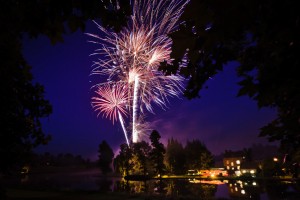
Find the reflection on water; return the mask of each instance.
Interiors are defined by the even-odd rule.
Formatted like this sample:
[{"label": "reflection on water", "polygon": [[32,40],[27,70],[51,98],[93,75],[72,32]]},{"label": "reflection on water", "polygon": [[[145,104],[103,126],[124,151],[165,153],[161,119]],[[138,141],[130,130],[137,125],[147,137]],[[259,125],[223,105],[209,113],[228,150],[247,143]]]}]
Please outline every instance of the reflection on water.
[{"label": "reflection on water", "polygon": [[180,179],[140,181],[125,181],[124,179],[117,177],[105,177],[99,176],[99,173],[54,173],[50,174],[33,174],[27,175],[17,180],[5,180],[7,186],[11,185],[12,186],[18,185],[24,188],[45,189],[64,191],[69,190],[82,190],[108,192],[126,192],[132,194],[141,194],[158,195],[168,197],[175,199],[253,199],[262,200],[285,199],[289,200],[300,199],[300,184],[295,182],[286,182],[270,180],[231,180],[217,181],[199,180],[195,179],[191,180],[185,179]]},{"label": "reflection on water", "polygon": [[289,200],[300,200],[300,184],[295,182],[288,182],[269,180],[234,180],[214,181],[197,180],[173,179],[171,180],[165,180],[161,181],[155,180],[143,182],[141,181],[118,181],[118,186],[115,191],[125,191],[134,193],[157,194],[176,198],[177,199],[243,199],[266,200],[282,199]]}]

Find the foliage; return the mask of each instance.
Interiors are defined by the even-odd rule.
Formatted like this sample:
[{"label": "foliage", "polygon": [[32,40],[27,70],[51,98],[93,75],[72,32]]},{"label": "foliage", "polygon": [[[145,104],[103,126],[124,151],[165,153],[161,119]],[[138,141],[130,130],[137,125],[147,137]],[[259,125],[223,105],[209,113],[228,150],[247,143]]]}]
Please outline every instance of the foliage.
[{"label": "foliage", "polygon": [[[30,155],[31,149],[41,144],[46,144],[51,137],[43,134],[40,118],[48,116],[53,111],[48,101],[44,99],[44,88],[39,84],[31,84],[32,78],[30,72],[30,68],[23,59],[20,66],[12,56],[11,60],[2,59],[0,70],[0,92],[1,94],[0,99],[1,103],[0,108],[0,121],[1,125],[0,138],[0,155],[2,159],[0,166],[0,173],[8,173],[14,169],[18,169],[24,164],[24,160],[28,159]],[[11,57],[9,50],[2,54],[5,57]]]},{"label": "foliage", "polygon": [[124,144],[120,145],[120,149],[119,154],[115,157],[114,162],[114,168],[116,173],[120,173],[124,176],[126,176],[134,174],[143,174],[147,172],[148,168],[148,161],[146,155],[144,155],[144,149],[150,147],[147,143],[143,141],[141,144],[141,142],[139,143],[128,145],[124,143]]},{"label": "foliage", "polygon": [[[173,41],[172,52],[171,56],[175,59],[172,64],[162,63],[161,69],[168,74],[179,73],[190,79],[184,94],[189,98],[197,97],[200,90],[204,87],[207,80],[222,70],[229,61],[238,61],[240,65],[237,69],[237,75],[242,79],[239,83],[240,87],[239,96],[247,95],[257,102],[258,107],[273,107],[277,109],[277,118],[261,129],[260,136],[268,137],[270,141],[280,141],[283,148],[289,153],[300,148],[300,95],[299,91],[300,81],[297,71],[299,66],[300,29],[299,22],[299,14],[297,1],[292,0],[282,1],[260,0],[231,0],[227,1],[217,0],[205,1],[191,0],[181,18],[182,22],[178,30],[170,34]],[[185,57],[188,63],[187,68],[180,68],[181,59]]]},{"label": "foliage", "polygon": [[[46,36],[54,43],[63,41],[63,36],[66,32],[66,28],[67,26],[72,33],[79,29],[84,30],[86,21],[92,19],[101,19],[103,26],[113,28],[118,31],[127,21],[127,16],[129,16],[131,12],[129,1],[125,0],[120,2],[115,0],[112,1],[108,0],[99,1],[95,0],[86,1],[82,0],[46,1],[30,0],[25,2],[18,0],[13,0],[9,1],[3,1],[1,8],[1,20],[3,30],[9,30],[11,37],[19,38],[22,33],[27,33],[32,37],[36,37],[42,34]],[[8,36],[8,34],[2,33],[3,34]]]},{"label": "foliage", "polygon": [[174,174],[184,174],[186,170],[185,167],[186,160],[185,156],[184,149],[181,143],[180,143],[175,139],[172,138],[168,140],[168,142],[166,150],[165,160],[168,171],[169,171]]},{"label": "foliage", "polygon": [[162,174],[165,172],[164,157],[164,156],[166,152],[164,145],[159,141],[161,137],[159,133],[155,130],[154,129],[150,135],[150,137],[152,149],[150,153],[150,159],[152,162],[154,169],[154,173],[157,174]]},{"label": "foliage", "polygon": [[281,167],[281,163],[277,162],[274,161],[273,158],[267,158],[269,159],[265,159],[262,164],[263,174],[265,177],[269,177],[279,175],[283,175],[282,172],[281,168],[279,167]]},{"label": "foliage", "polygon": [[188,169],[208,169],[213,166],[214,163],[213,156],[211,153],[203,143],[199,140],[194,140],[190,141],[187,141],[187,143],[184,149],[186,156],[186,165]]},{"label": "foliage", "polygon": [[107,173],[112,171],[111,165],[114,157],[114,155],[113,151],[106,141],[104,139],[99,146],[98,154],[99,152],[98,159],[99,157],[98,163],[101,170],[103,174],[107,174]]},{"label": "foliage", "polygon": [[0,155],[2,159],[0,167],[0,172],[7,173],[13,166],[22,165],[24,159],[28,158],[29,154],[33,148],[41,144],[45,144],[49,141],[50,137],[45,134],[42,129],[40,118],[48,116],[52,111],[49,101],[45,100],[43,86],[37,83],[34,85],[31,73],[31,68],[22,55],[22,36],[27,33],[29,37],[35,38],[41,35],[45,35],[54,43],[63,41],[63,34],[67,33],[67,30],[74,32],[79,29],[84,30],[86,20],[101,18],[103,25],[119,30],[125,22],[131,11],[129,1],[125,0],[120,2],[107,0],[101,1],[96,0],[86,1],[82,0],[46,1],[31,0],[27,1],[11,0],[9,1],[1,1],[0,14],[1,27],[0,40],[1,57],[0,72],[0,110],[1,114],[0,119]]},{"label": "foliage", "polygon": [[132,172],[133,166],[132,157],[133,159],[133,152],[131,148],[126,144],[121,144],[120,147],[120,151],[119,153],[114,160],[114,166],[115,172],[120,173],[124,176],[126,176],[130,174]]},{"label": "foliage", "polygon": [[182,144],[173,138],[168,140],[167,148],[159,141],[161,137],[157,130],[153,130],[150,135],[151,147],[147,142],[143,141],[136,143],[131,144],[130,146],[123,144],[120,147],[120,151],[114,160],[114,167],[116,172],[121,174],[125,176],[130,175],[149,175],[158,174],[162,175],[168,172],[172,174],[185,174],[188,169],[208,169],[213,166],[214,162],[213,156],[203,143],[198,140],[188,141],[185,149]]},{"label": "foliage", "polygon": [[207,150],[208,151],[203,151],[200,156],[201,168],[202,169],[208,169],[212,167],[213,167],[214,163],[214,158],[212,154]]},{"label": "foliage", "polygon": [[145,141],[141,141],[141,142],[134,143],[132,144],[133,152],[133,156],[134,170],[135,174],[140,174],[147,175],[149,168],[150,162],[149,155],[151,150],[151,146],[146,142]]}]

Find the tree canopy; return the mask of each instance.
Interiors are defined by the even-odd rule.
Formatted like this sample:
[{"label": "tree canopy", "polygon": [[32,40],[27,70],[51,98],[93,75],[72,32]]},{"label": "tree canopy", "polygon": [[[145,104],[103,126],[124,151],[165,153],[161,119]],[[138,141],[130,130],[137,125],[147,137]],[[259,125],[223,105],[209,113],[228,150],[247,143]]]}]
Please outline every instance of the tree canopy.
[{"label": "tree canopy", "polygon": [[133,160],[133,150],[126,144],[121,144],[119,153],[115,158],[113,163],[114,165],[115,172],[121,173],[124,177],[125,176],[129,175],[132,171],[134,166],[133,165],[132,158]]},{"label": "tree canopy", "polygon": [[166,166],[168,171],[174,174],[184,174],[186,171],[187,170],[185,165],[186,161],[186,159],[183,145],[175,139],[173,138],[172,138],[168,140],[168,141],[166,149],[165,158]]},{"label": "tree canopy", "polygon": [[185,147],[180,142],[173,138],[169,139],[166,147],[160,141],[161,136],[157,130],[153,130],[149,137],[151,145],[144,141],[133,143],[130,145],[124,144],[120,145],[120,149],[119,153],[114,160],[114,164],[115,172],[119,173],[125,176],[130,175],[147,175],[160,177],[166,173],[177,174],[186,174],[188,169],[200,170],[201,169],[208,169],[214,165],[214,157],[202,141],[196,140],[188,141]]},{"label": "tree canopy", "polygon": [[166,152],[164,145],[159,141],[161,137],[158,131],[154,130],[151,133],[149,138],[150,138],[152,149],[150,153],[150,158],[153,163],[154,172],[160,175],[164,173],[166,168],[164,164],[164,156]]},{"label": "tree canopy", "polygon": [[118,30],[126,23],[131,11],[130,7],[129,0],[120,1],[115,1],[105,0],[101,1],[95,0],[86,1],[82,0],[48,1],[31,0],[27,1],[13,0],[8,1],[1,1],[0,14],[0,25],[1,29],[0,38],[1,64],[0,62],[0,122],[0,156],[2,159],[0,166],[0,172],[5,173],[13,168],[12,166],[20,165],[33,148],[41,144],[45,144],[49,141],[50,137],[43,132],[40,120],[40,118],[47,117],[52,111],[50,102],[44,98],[44,89],[42,85],[34,83],[31,71],[31,67],[26,61],[22,54],[22,39],[24,34],[28,34],[29,37],[34,38],[40,35],[44,35],[48,37],[54,45],[57,42],[63,42],[63,35],[74,32],[79,29],[84,30],[86,20],[91,19],[101,19],[101,23],[105,26]]},{"label": "tree canopy", "polygon": [[[178,30],[170,34],[173,41],[172,51],[173,63],[162,63],[161,68],[166,74],[180,73],[189,79],[185,94],[188,98],[200,97],[199,92],[204,87],[207,80],[221,71],[231,61],[238,61],[237,75],[242,79],[239,83],[240,87],[238,96],[246,95],[257,102],[258,107],[271,107],[277,109],[277,118],[261,129],[260,136],[266,136],[271,141],[281,141],[281,146],[287,151],[292,151],[300,148],[300,80],[297,71],[299,64],[300,20],[299,7],[296,1],[292,0],[283,1],[261,0],[231,0],[227,1],[217,0],[204,1],[191,0],[185,9],[181,18],[182,22]],[[187,60],[187,67],[182,67],[183,60]]]},{"label": "tree canopy", "polygon": [[213,166],[214,162],[214,158],[210,151],[207,148],[204,143],[203,143],[199,140],[194,140],[190,141],[187,141],[187,143],[184,149],[186,156],[186,163],[187,169],[208,169]]},{"label": "tree canopy", "polygon": [[98,154],[99,152],[98,159],[99,157],[98,163],[101,170],[104,175],[112,171],[111,165],[114,157],[114,153],[113,151],[107,142],[104,139],[99,145]]}]

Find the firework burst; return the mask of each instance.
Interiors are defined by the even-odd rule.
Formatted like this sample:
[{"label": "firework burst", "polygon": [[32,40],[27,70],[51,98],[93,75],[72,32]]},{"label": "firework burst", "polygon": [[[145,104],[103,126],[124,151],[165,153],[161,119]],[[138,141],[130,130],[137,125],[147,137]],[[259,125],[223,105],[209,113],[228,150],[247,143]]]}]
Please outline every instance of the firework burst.
[{"label": "firework burst", "polygon": [[92,106],[94,110],[98,112],[98,116],[102,113],[105,117],[110,119],[114,123],[117,119],[119,115],[127,116],[128,112],[126,107],[127,105],[128,100],[127,95],[127,90],[125,86],[123,85],[118,84],[114,85],[109,84],[105,84],[103,85],[98,87],[98,89],[96,92],[97,96],[93,97],[92,98]]},{"label": "firework burst", "polygon": [[[95,110],[109,118],[114,122],[118,115],[126,116],[130,113],[130,118],[132,126],[132,142],[138,142],[141,124],[138,117],[148,111],[154,113],[152,103],[156,104],[162,108],[166,108],[168,101],[168,97],[177,96],[181,93],[183,79],[180,75],[165,76],[158,68],[162,61],[171,62],[170,56],[171,50],[171,39],[166,35],[176,29],[179,16],[180,16],[184,7],[188,1],[180,0],[168,0],[164,1],[158,0],[133,0],[131,4],[133,9],[133,14],[128,24],[119,34],[103,27],[95,22],[101,32],[100,35],[90,34],[95,40],[90,42],[100,44],[100,48],[95,51],[92,55],[98,55],[99,59],[94,62],[91,74],[97,74],[106,77],[107,83],[96,92],[98,96],[92,98],[92,104]],[[112,91],[111,85],[116,86]],[[122,87],[117,86],[121,83]]]}]

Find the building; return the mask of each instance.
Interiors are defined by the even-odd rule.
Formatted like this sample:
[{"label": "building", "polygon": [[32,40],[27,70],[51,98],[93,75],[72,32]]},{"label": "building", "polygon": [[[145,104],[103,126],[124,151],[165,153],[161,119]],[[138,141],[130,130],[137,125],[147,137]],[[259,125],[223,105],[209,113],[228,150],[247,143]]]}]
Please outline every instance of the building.
[{"label": "building", "polygon": [[224,167],[227,171],[229,176],[230,175],[239,175],[237,176],[241,175],[239,173],[241,169],[241,164],[243,160],[243,157],[225,157],[223,160]]},{"label": "building", "polygon": [[235,176],[241,176],[241,175],[254,177],[256,175],[258,166],[257,163],[248,161],[245,160],[244,157],[227,157],[223,159],[223,162],[224,166],[228,173],[228,175]]}]

